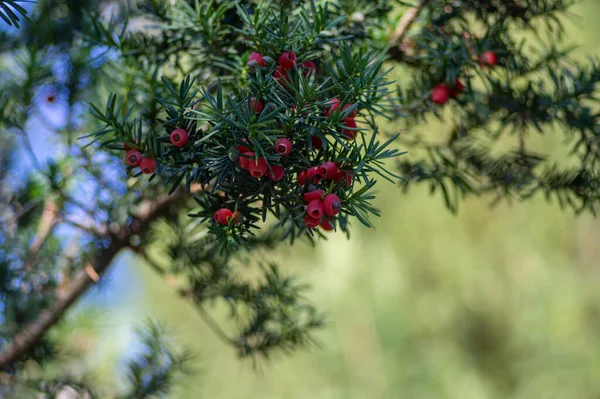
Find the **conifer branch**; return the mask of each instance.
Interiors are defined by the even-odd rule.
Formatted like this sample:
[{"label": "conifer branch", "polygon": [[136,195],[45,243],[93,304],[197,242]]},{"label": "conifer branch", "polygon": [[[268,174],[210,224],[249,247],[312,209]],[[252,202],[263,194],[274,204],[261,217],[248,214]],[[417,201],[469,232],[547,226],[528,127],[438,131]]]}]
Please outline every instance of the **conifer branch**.
[{"label": "conifer branch", "polygon": [[394,45],[400,44],[405,34],[427,4],[430,0],[420,0],[419,4],[407,10],[402,17],[398,24],[396,29],[390,37],[389,42],[391,46],[396,46]]},{"label": "conifer branch", "polygon": [[49,308],[43,311],[18,334],[13,339],[0,354],[0,369],[6,369],[27,354],[61,318],[64,314],[91,285],[95,282],[89,272],[90,267],[100,276],[108,269],[116,255],[124,248],[129,247],[130,238],[135,235],[146,234],[152,222],[168,214],[173,207],[180,208],[187,193],[180,191],[170,196],[165,194],[152,201],[145,201],[142,205],[134,214],[133,221],[128,225],[122,225],[117,228],[114,233],[110,233],[111,243],[98,253],[93,264],[87,264],[78,271],[67,286],[57,294],[56,300],[52,302]]}]

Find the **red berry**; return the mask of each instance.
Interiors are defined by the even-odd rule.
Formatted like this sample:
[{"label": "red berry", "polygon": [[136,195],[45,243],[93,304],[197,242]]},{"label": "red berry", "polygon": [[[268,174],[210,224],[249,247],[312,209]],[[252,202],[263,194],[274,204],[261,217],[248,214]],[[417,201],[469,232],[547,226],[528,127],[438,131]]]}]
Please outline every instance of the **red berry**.
[{"label": "red berry", "polygon": [[300,171],[302,172],[298,173],[298,183],[300,186],[304,186],[306,184],[307,176],[307,171]]},{"label": "red berry", "polygon": [[497,64],[497,56],[495,52],[490,51],[486,51],[481,54],[480,59],[480,64],[484,66],[496,66]]},{"label": "red berry", "polygon": [[250,148],[247,147],[243,145],[238,145],[237,147],[236,145],[236,150],[241,154],[248,152],[250,152]]},{"label": "red berry", "polygon": [[276,141],[274,146],[276,151],[279,155],[286,156],[290,154],[292,150],[292,142],[287,138],[281,138]]},{"label": "red berry", "polygon": [[126,153],[126,163],[130,166],[135,167],[139,166],[141,162],[143,157],[141,153],[139,151],[130,149]]},{"label": "red berry", "polygon": [[[346,118],[350,118],[354,119],[355,118],[357,114],[356,109],[352,111]],[[348,104],[343,107],[343,111],[345,111],[351,107],[352,105],[350,104]]]},{"label": "red berry", "polygon": [[352,130],[357,128],[357,126],[356,121],[352,118],[345,118],[344,120],[344,124],[343,135],[346,139],[350,140],[354,140],[358,134],[358,130]]},{"label": "red berry", "polygon": [[233,216],[233,215],[232,211],[226,208],[222,208],[218,210],[217,210],[213,216],[214,220],[217,224],[224,225],[228,225],[229,221]]},{"label": "red berry", "polygon": [[267,161],[263,158],[259,158],[257,159],[251,159],[249,163],[249,167],[248,169],[251,175],[256,178],[260,178],[264,175],[265,175],[268,169]]},{"label": "red berry", "polygon": [[303,199],[305,203],[309,203],[312,201],[317,199],[320,200],[323,198],[324,192],[323,190],[313,190],[315,191],[308,192],[303,195]]},{"label": "red berry", "polygon": [[244,153],[239,157],[238,162],[239,165],[242,169],[247,170],[249,169],[250,160],[254,157],[255,153],[251,151],[248,151]]},{"label": "red berry", "polygon": [[145,157],[141,160],[140,165],[140,167],[143,173],[146,174],[150,174],[154,173],[155,170],[157,165],[156,161],[150,158],[145,158]]},{"label": "red berry", "polygon": [[456,98],[458,97],[464,92],[465,88],[464,84],[458,79],[457,79],[454,86],[451,90],[450,95],[452,98]]},{"label": "red berry", "polygon": [[303,74],[306,76],[314,73],[315,71],[316,73],[316,64],[312,61],[309,60],[304,62],[300,65],[304,70]]},{"label": "red berry", "polygon": [[329,117],[330,113],[335,112],[341,103],[341,102],[338,98],[334,98],[330,100],[325,104],[329,107],[324,109],[324,115]]},{"label": "red berry", "polygon": [[342,180],[342,185],[347,184],[345,185],[352,186],[353,176],[352,172],[345,170],[340,170],[336,175],[333,182],[337,183]]},{"label": "red berry", "polygon": [[259,66],[263,67],[265,66],[265,62],[262,55],[261,54],[256,52],[252,52],[249,56],[249,60],[247,64],[249,66],[254,66],[258,64]]},{"label": "red berry", "polygon": [[311,217],[320,220],[324,213],[324,204],[322,200],[318,199],[309,202],[306,209],[306,214]]},{"label": "red berry", "polygon": [[283,178],[284,174],[284,168],[283,166],[271,165],[271,170],[267,170],[267,174],[268,178],[276,182],[279,181]]},{"label": "red berry", "polygon": [[287,70],[293,69],[296,63],[296,58],[297,60],[296,54],[292,52],[285,52],[280,55],[278,62],[279,61],[280,66]]},{"label": "red berry", "polygon": [[311,136],[311,144],[314,150],[318,150],[322,148],[323,144],[323,140],[320,137],[316,136]]},{"label": "red berry", "polygon": [[275,69],[273,76],[280,84],[282,84],[290,81],[286,69],[280,66]]},{"label": "red berry", "polygon": [[255,97],[251,97],[251,110],[256,113],[260,113],[262,111],[263,107],[262,103],[257,99]]},{"label": "red berry", "polygon": [[444,83],[440,83],[433,88],[431,97],[433,102],[436,104],[441,105],[445,104],[448,101],[450,97],[451,92],[449,87],[445,84]]},{"label": "red berry", "polygon": [[329,216],[333,216],[337,215],[340,211],[341,207],[341,201],[339,197],[335,194],[329,194],[325,196],[323,202],[324,212]]},{"label": "red berry", "polygon": [[338,172],[338,168],[336,164],[333,162],[330,161],[323,163],[320,168],[320,174],[324,176],[325,178],[329,180],[333,180]]},{"label": "red berry", "polygon": [[328,218],[323,218],[322,223],[321,221],[320,227],[327,231],[330,231],[334,230],[334,226]]},{"label": "red berry", "polygon": [[189,136],[185,129],[179,128],[177,129],[176,129],[170,134],[170,138],[173,145],[177,147],[182,147],[186,145],[189,139]]},{"label": "red berry", "polygon": [[307,177],[308,183],[311,183],[318,184],[324,176],[322,175],[319,167],[315,166],[310,168],[307,173]]},{"label": "red berry", "polygon": [[318,227],[321,221],[321,219],[319,218],[314,218],[308,215],[307,214],[304,218],[304,222],[307,227],[308,228],[313,229]]}]

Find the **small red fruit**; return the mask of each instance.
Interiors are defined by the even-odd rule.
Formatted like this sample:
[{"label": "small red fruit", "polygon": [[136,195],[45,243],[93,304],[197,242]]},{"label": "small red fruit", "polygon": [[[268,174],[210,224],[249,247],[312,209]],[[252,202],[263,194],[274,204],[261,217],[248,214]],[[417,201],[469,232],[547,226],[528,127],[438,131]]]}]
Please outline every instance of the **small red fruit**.
[{"label": "small red fruit", "polygon": [[155,170],[157,165],[156,161],[150,158],[147,158],[143,157],[140,163],[140,167],[143,173],[146,174],[150,174],[154,173]]},{"label": "small red fruit", "polygon": [[[357,113],[356,109],[355,109],[345,118],[350,118],[354,119],[356,117]],[[343,111],[345,111],[351,107],[352,105],[350,104],[348,104],[343,107]]]},{"label": "small red fruit", "polygon": [[481,54],[480,59],[480,64],[484,66],[496,66],[497,64],[497,56],[495,52],[490,51],[486,51]]},{"label": "small red fruit", "polygon": [[139,151],[129,149],[126,153],[126,162],[129,166],[134,167],[135,167],[139,166],[141,162],[143,157],[141,153]]},{"label": "small red fruit", "polygon": [[337,183],[341,181],[343,186],[345,184],[351,187],[353,179],[353,173],[347,170],[340,170],[336,175],[333,182]]},{"label": "small red fruit", "polygon": [[314,73],[315,73],[317,68],[315,63],[312,61],[309,60],[304,62],[300,65],[304,70],[303,75],[306,76],[310,75]]},{"label": "small red fruit", "polygon": [[450,95],[452,98],[456,98],[458,97],[464,92],[465,88],[464,84],[458,79],[457,79],[454,86],[451,90]]},{"label": "small red fruit", "polygon": [[179,128],[174,130],[170,133],[170,138],[173,145],[177,147],[182,147],[186,145],[189,139],[189,136],[185,129]]},{"label": "small red fruit", "polygon": [[318,150],[322,148],[323,144],[323,140],[320,137],[316,136],[311,136],[311,144],[314,150]]},{"label": "small red fruit", "polygon": [[307,177],[308,183],[311,183],[318,184],[324,176],[321,173],[321,171],[319,167],[315,166],[309,169],[307,173]]},{"label": "small red fruit", "polygon": [[290,154],[292,150],[292,142],[287,138],[281,138],[276,141],[274,146],[275,150],[279,155],[286,156]]},{"label": "small red fruit", "polygon": [[250,148],[247,147],[243,145],[238,145],[237,147],[236,145],[236,150],[241,154],[248,152],[250,152]]},{"label": "small red fruit", "polygon": [[296,63],[297,57],[295,53],[291,52],[285,52],[280,55],[278,62],[279,61],[280,66],[287,70],[293,69]]},{"label": "small red fruit", "polygon": [[338,168],[336,164],[334,162],[328,161],[324,163],[323,163],[320,168],[320,172],[325,178],[329,180],[333,180],[338,172]]},{"label": "small red fruit", "polygon": [[213,216],[214,220],[217,224],[224,225],[228,225],[229,221],[233,216],[233,215],[232,211],[226,208],[222,208],[218,210],[217,210]]},{"label": "small red fruit", "polygon": [[338,108],[340,106],[341,102],[338,98],[334,98],[330,100],[325,104],[329,107],[324,109],[324,115],[329,117],[330,113],[335,112]]},{"label": "small red fruit", "polygon": [[320,227],[327,231],[331,231],[334,230],[334,226],[328,218],[323,218],[322,223],[321,221]]},{"label": "small red fruit", "polygon": [[298,173],[298,183],[300,186],[304,186],[306,184],[307,176],[307,171],[302,171]]},{"label": "small red fruit", "polygon": [[242,169],[247,170],[249,169],[249,165],[252,158],[254,157],[255,153],[251,151],[247,151],[242,154],[243,155],[239,157],[238,162],[239,165]]},{"label": "small red fruit", "polygon": [[233,213],[232,217],[235,223],[243,223],[245,220],[245,216],[240,212],[238,211]]},{"label": "small red fruit", "polygon": [[281,180],[283,177],[285,172],[283,166],[273,165],[271,165],[271,170],[267,170],[267,177],[272,180],[276,182]]},{"label": "small red fruit", "polygon": [[436,104],[441,105],[445,104],[449,100],[451,92],[449,87],[445,84],[444,83],[440,83],[433,88],[431,97],[433,102]]},{"label": "small red fruit", "polygon": [[273,77],[281,84],[288,82],[289,82],[289,78],[287,72],[287,70],[281,66],[278,66],[273,73]]},{"label": "small red fruit", "polygon": [[303,199],[305,203],[309,203],[312,201],[317,199],[320,200],[323,198],[324,192],[323,190],[313,190],[315,191],[308,192],[303,195]]},{"label": "small red fruit", "polygon": [[336,215],[340,212],[341,206],[341,201],[339,197],[335,194],[328,194],[323,201],[324,213],[331,217]]},{"label": "small red fruit", "polygon": [[266,66],[265,65],[265,62],[263,57],[260,53],[254,52],[252,52],[249,56],[249,60],[247,64],[249,66],[253,66],[258,65],[262,67]]},{"label": "small red fruit", "polygon": [[358,134],[358,130],[352,130],[357,128],[357,126],[356,121],[352,118],[346,118],[344,119],[344,123],[343,136],[348,140],[354,140]]},{"label": "small red fruit", "polygon": [[257,159],[251,159],[249,163],[249,167],[248,169],[251,175],[256,178],[260,178],[264,175],[265,175],[268,169],[267,161],[263,158],[259,158]]},{"label": "small red fruit", "polygon": [[257,99],[255,97],[251,97],[251,110],[256,113],[260,113],[262,111],[263,107],[262,103]]},{"label": "small red fruit", "polygon": [[321,219],[324,213],[324,204],[322,200],[318,199],[310,202],[307,206],[306,211],[307,215],[313,218],[317,219]]},{"label": "small red fruit", "polygon": [[307,227],[308,228],[313,229],[318,227],[321,221],[321,219],[319,218],[314,218],[308,215],[307,214],[304,218],[304,222]]}]

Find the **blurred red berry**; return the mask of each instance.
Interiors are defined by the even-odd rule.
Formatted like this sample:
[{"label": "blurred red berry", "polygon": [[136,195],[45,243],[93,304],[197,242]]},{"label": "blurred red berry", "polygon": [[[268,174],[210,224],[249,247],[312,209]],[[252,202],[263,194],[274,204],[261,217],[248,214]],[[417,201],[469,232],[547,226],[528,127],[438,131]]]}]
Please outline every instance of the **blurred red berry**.
[{"label": "blurred red berry", "polygon": [[480,59],[480,64],[484,66],[496,66],[497,64],[497,56],[495,52],[490,51],[486,51],[481,54]]},{"label": "blurred red berry", "polygon": [[265,175],[268,169],[267,161],[263,158],[259,158],[257,159],[252,159],[250,160],[248,169],[251,175],[256,178],[260,178]]},{"label": "blurred red berry", "polygon": [[307,171],[300,171],[302,172],[298,173],[298,183],[300,186],[304,186],[306,184],[307,176]]},{"label": "blurred red berry", "polygon": [[176,129],[170,134],[170,138],[173,145],[177,147],[182,147],[186,145],[189,139],[189,136],[185,129],[179,128],[177,129]]},{"label": "blurred red berry", "polygon": [[337,183],[341,181],[342,181],[342,185],[346,185],[351,186],[352,184],[353,179],[353,175],[351,171],[345,170],[339,170],[334,179],[334,182]]},{"label": "blurred red berry", "polygon": [[245,221],[245,217],[242,213],[238,211],[233,213],[232,217],[235,223],[242,223]]},{"label": "blurred red berry", "polygon": [[293,69],[296,63],[297,58],[295,53],[291,52],[285,52],[280,55],[280,56],[278,61],[280,66],[286,70],[288,70]]},{"label": "blurred red berry", "polygon": [[139,166],[141,162],[143,157],[141,153],[139,151],[130,149],[126,153],[126,162],[129,166],[134,167],[135,167]]},{"label": "blurred red berry", "polygon": [[254,157],[255,153],[251,151],[248,151],[244,153],[239,157],[238,162],[239,165],[242,169],[247,170],[249,169],[249,165],[251,160]]},{"label": "blurred red berry", "polygon": [[436,104],[441,105],[445,104],[449,100],[451,92],[449,87],[445,84],[444,83],[440,83],[433,88],[431,97],[432,101]]},{"label": "blurred red berry", "polygon": [[249,66],[253,66],[258,65],[262,67],[266,66],[265,65],[265,62],[263,57],[260,53],[254,52],[252,52],[249,56],[249,60],[247,64]]},{"label": "blurred red berry", "polygon": [[323,190],[313,190],[315,191],[308,192],[303,195],[303,199],[305,203],[309,203],[314,200],[319,199],[319,200],[323,198],[324,192]]},{"label": "blurred red berry", "polygon": [[248,152],[250,152],[250,148],[247,147],[243,145],[238,145],[237,147],[236,145],[236,150],[241,154]]},{"label": "blurred red berry", "polygon": [[334,226],[328,218],[323,218],[322,222],[320,223],[320,227],[324,229],[326,231],[330,231],[334,230]]},{"label": "blurred red berry", "polygon": [[329,117],[330,113],[335,112],[338,108],[340,106],[341,102],[338,98],[333,98],[326,103],[326,107],[324,110],[324,115]]},{"label": "blurred red berry", "polygon": [[329,216],[333,216],[337,215],[340,211],[341,207],[341,201],[339,197],[335,194],[327,194],[323,200],[323,205],[325,214]]},{"label": "blurred red berry", "polygon": [[[346,118],[350,118],[354,119],[355,118],[357,114],[356,109],[352,111]],[[352,105],[350,104],[348,104],[343,107],[343,111],[345,111],[351,107]]]},{"label": "blurred red berry", "polygon": [[320,168],[320,172],[324,177],[325,178],[329,180],[333,180],[335,177],[338,171],[338,167],[337,166],[334,162],[328,161],[322,164]]},{"label": "blurred red berry", "polygon": [[320,220],[324,213],[324,205],[322,200],[318,199],[309,202],[306,209],[306,214],[311,217]]},{"label": "blurred red berry", "polygon": [[280,66],[278,67],[277,67],[273,73],[273,77],[282,84],[290,81],[286,69]]},{"label": "blurred red berry", "polygon": [[350,140],[354,140],[359,132],[356,130],[352,130],[357,128],[357,125],[355,119],[351,118],[345,118],[344,120],[344,124],[343,135],[346,139]]},{"label": "blurred red berry", "polygon": [[260,113],[262,111],[263,107],[262,103],[257,99],[255,97],[251,97],[251,110],[256,113]]},{"label": "blurred red berry", "polygon": [[311,229],[317,228],[321,222],[321,219],[319,218],[314,218],[308,215],[307,214],[304,218],[304,222],[307,227]]},{"label": "blurred red berry", "polygon": [[455,83],[453,88],[451,90],[450,95],[452,98],[456,98],[458,97],[464,92],[465,88],[464,84],[458,79],[457,79]]},{"label": "blurred red berry", "polygon": [[316,136],[311,136],[311,143],[312,147],[314,150],[318,150],[322,148],[323,144],[323,140],[320,137]]},{"label": "blurred red berry", "polygon": [[304,62],[299,66],[304,69],[303,73],[305,77],[306,76],[315,73],[317,68],[315,63],[312,61],[309,60]]},{"label": "blurred red berry", "polygon": [[221,208],[215,212],[214,217],[213,215],[214,220],[217,224],[224,225],[228,225],[229,221],[233,216],[233,215],[232,211],[226,208]]},{"label": "blurred red berry", "polygon": [[309,169],[307,173],[307,180],[309,184],[311,183],[318,184],[324,176],[321,173],[321,171],[319,167],[315,166]]},{"label": "blurred red berry", "polygon": [[143,157],[140,163],[140,167],[143,173],[146,174],[151,174],[155,171],[157,164],[155,160],[150,158],[147,158]]},{"label": "blurred red berry", "polygon": [[287,138],[281,138],[276,141],[274,146],[275,150],[278,154],[282,156],[286,156],[290,154],[292,150],[292,142]]},{"label": "blurred red berry", "polygon": [[284,167],[282,166],[275,165],[271,165],[271,170],[267,170],[267,177],[272,180],[276,182],[281,180],[283,177],[285,172],[284,171]]}]

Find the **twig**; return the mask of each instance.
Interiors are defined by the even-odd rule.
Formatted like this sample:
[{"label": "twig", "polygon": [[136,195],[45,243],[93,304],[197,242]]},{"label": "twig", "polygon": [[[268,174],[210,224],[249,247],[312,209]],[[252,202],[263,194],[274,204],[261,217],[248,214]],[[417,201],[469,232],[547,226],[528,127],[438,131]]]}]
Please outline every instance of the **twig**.
[{"label": "twig", "polygon": [[[180,208],[185,202],[183,201],[187,194],[181,190],[172,195],[159,195],[155,201],[146,201],[143,208],[137,210],[130,225],[121,225],[115,232],[110,235],[111,241],[109,246],[99,252],[93,263],[87,264],[78,271],[66,287],[57,294],[56,298],[46,310],[41,311],[37,317],[19,332],[0,354],[0,370],[9,367],[28,353],[60,319],[72,304],[93,284],[95,279],[103,274],[109,267],[120,250],[130,246],[129,242],[132,236],[147,234],[150,224],[159,218],[168,214],[172,208]],[[95,274],[89,272],[93,270]]]},{"label": "twig", "polygon": [[400,20],[396,29],[390,37],[389,42],[390,46],[394,46],[401,43],[402,40],[407,31],[429,1],[430,0],[420,0],[419,4],[407,10]]}]

